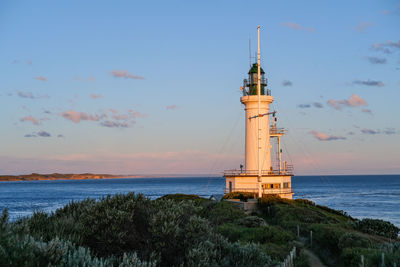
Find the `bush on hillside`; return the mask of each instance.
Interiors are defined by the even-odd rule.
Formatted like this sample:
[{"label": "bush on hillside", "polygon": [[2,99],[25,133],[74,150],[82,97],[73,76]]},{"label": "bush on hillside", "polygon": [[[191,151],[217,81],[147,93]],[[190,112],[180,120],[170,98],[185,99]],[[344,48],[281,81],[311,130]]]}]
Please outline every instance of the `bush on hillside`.
[{"label": "bush on hillside", "polygon": [[254,199],[255,197],[255,193],[247,192],[243,192],[235,191],[237,192],[233,192],[225,194],[222,199],[239,199],[243,201],[247,201],[249,199]]},{"label": "bush on hillside", "polygon": [[385,237],[393,239],[397,239],[400,229],[391,223],[389,222],[377,219],[363,219],[360,221],[356,222],[356,229],[365,233],[382,236]]}]

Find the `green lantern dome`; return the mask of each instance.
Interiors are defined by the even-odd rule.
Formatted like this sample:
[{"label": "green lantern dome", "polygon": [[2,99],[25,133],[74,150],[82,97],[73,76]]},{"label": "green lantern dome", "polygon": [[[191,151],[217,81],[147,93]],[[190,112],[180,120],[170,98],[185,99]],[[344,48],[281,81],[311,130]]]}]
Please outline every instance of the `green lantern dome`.
[{"label": "green lantern dome", "polygon": [[[250,69],[248,73],[249,79],[244,81],[244,88],[248,87],[249,88],[248,93],[250,95],[257,95],[257,91],[258,73],[258,64],[254,63]],[[260,78],[261,86],[261,90],[260,95],[266,95],[265,88],[267,85],[267,81],[264,76],[265,76],[265,74],[264,70],[260,67],[260,72],[261,76]]]},{"label": "green lantern dome", "polygon": [[[258,64],[256,63],[254,63],[248,73],[249,74],[254,73],[258,73]],[[263,70],[261,66],[260,69],[261,74],[265,74],[264,70]]]}]

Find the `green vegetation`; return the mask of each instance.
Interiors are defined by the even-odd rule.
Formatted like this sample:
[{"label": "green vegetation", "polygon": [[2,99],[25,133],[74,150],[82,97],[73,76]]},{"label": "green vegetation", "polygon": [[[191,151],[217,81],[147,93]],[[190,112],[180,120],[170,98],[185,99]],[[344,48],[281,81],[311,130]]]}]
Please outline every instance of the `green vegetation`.
[{"label": "green vegetation", "polygon": [[[355,266],[359,265],[361,254],[365,257],[366,266],[374,266],[379,264],[382,252],[386,254],[385,264],[400,263],[400,242],[395,242],[399,229],[390,223],[378,220],[356,220],[342,212],[319,206],[308,200],[288,200],[272,197],[260,199],[258,203],[259,213],[248,215],[227,201],[217,202],[191,195],[178,194],[165,196],[156,200],[151,200],[143,196],[131,194],[108,196],[97,201],[92,199],[71,203],[51,214],[36,212],[30,217],[9,222],[6,209],[0,219],[0,266],[175,266],[274,266],[282,261],[294,246],[298,247],[298,256],[295,261],[295,266],[309,266],[309,261],[306,254],[302,252],[302,247],[306,246],[320,257],[328,266]],[[309,231],[313,232],[312,247]],[[300,238],[297,237],[297,225],[300,230]]]}]

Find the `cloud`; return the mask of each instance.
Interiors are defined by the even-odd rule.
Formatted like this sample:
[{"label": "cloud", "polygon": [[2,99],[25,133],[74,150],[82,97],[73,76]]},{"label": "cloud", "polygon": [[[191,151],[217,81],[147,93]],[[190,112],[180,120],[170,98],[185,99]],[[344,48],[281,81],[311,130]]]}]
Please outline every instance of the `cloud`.
[{"label": "cloud", "polygon": [[322,103],[316,102],[314,102],[313,105],[314,107],[319,108],[323,108],[323,107]]},{"label": "cloud", "polygon": [[282,83],[283,86],[292,86],[293,84],[291,81],[287,80],[283,80]]},{"label": "cloud", "polygon": [[137,75],[131,74],[124,70],[114,70],[110,72],[115,77],[119,78],[132,79],[137,79],[144,80],[144,77]]},{"label": "cloud", "polygon": [[345,100],[335,100],[331,99],[327,101],[328,105],[338,110],[341,110],[343,106],[344,107],[353,107],[366,106],[368,105],[366,101],[362,98],[359,96],[355,94],[351,95],[348,100],[344,99]]},{"label": "cloud", "polygon": [[57,138],[64,138],[64,135],[60,134],[59,135],[58,133]]},{"label": "cloud", "polygon": [[165,108],[168,110],[176,109],[177,107],[177,105],[175,104],[171,105],[169,105]]},{"label": "cloud", "polygon": [[371,49],[376,51],[380,51],[386,53],[386,54],[390,54],[394,52],[398,49],[400,49],[400,40],[396,42],[396,41],[394,42],[389,40],[384,43],[378,43],[372,44]]},{"label": "cloud", "polygon": [[367,57],[367,60],[372,64],[386,64],[387,60],[385,58],[373,57]]},{"label": "cloud", "polygon": [[40,80],[41,81],[45,81],[43,82],[47,81],[47,78],[43,76],[36,76],[38,77],[34,77],[33,79]]},{"label": "cloud", "polygon": [[25,135],[24,136],[24,137],[29,138],[34,137],[38,137],[34,134],[27,134]]},{"label": "cloud", "polygon": [[386,128],[383,132],[384,134],[389,135],[396,134],[396,132],[395,128]]},{"label": "cloud", "polygon": [[311,134],[317,139],[321,141],[325,141],[340,140],[344,140],[347,138],[340,136],[328,135],[328,134],[321,132],[313,131],[308,132]]},{"label": "cloud", "polygon": [[356,28],[356,30],[360,32],[364,32],[364,30],[372,26],[372,24],[367,22],[361,22]]},{"label": "cloud", "polygon": [[378,130],[376,130],[364,128],[365,129],[363,129],[360,131],[364,134],[368,134],[373,135],[378,134],[381,132]]},{"label": "cloud", "polygon": [[87,80],[91,81],[95,81],[95,78],[91,76],[87,78],[89,79]]},{"label": "cloud", "polygon": [[73,110],[70,110],[62,113],[60,115],[66,119],[73,121],[74,123],[78,123],[82,120],[94,121],[98,121],[104,117],[105,117],[105,114],[99,115],[97,114],[91,115],[84,112],[77,112]]},{"label": "cloud", "polygon": [[45,131],[41,131],[37,133],[38,136],[43,137],[50,137],[51,135],[51,134]]},{"label": "cloud", "polygon": [[34,117],[30,116],[26,116],[26,117],[20,119],[21,122],[29,121],[33,123],[35,125],[39,125],[38,119],[37,121]]},{"label": "cloud", "polygon": [[102,126],[112,128],[127,128],[131,126],[128,123],[124,122],[118,122],[112,121],[106,120],[108,121],[104,121],[99,124]]},{"label": "cloud", "polygon": [[95,99],[102,98],[102,95],[98,94],[92,94],[91,93],[90,98]]},{"label": "cloud", "polygon": [[369,109],[365,108],[364,107],[361,111],[365,113],[367,113],[371,115],[372,115],[372,111]]},{"label": "cloud", "polygon": [[298,24],[291,22],[286,22],[282,23],[282,26],[290,28],[294,30],[305,31],[312,32],[313,34],[314,30],[313,28],[306,28]]},{"label": "cloud", "polygon": [[49,96],[48,95],[34,96],[32,92],[25,92],[19,91],[17,95],[22,98],[34,99],[45,98],[49,98]]},{"label": "cloud", "polygon": [[309,104],[300,104],[296,107],[301,108],[309,108],[312,106]]},{"label": "cloud", "polygon": [[372,86],[383,87],[384,85],[384,83],[380,81],[370,80],[365,81],[361,80],[355,80],[351,83],[356,84],[368,86]]}]

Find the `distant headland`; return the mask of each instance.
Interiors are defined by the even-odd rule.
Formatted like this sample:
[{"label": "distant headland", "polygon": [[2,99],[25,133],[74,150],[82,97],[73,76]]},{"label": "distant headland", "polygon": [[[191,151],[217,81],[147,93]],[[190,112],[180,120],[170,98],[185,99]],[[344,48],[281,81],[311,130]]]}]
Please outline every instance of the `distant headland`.
[{"label": "distant headland", "polygon": [[0,181],[21,181],[44,180],[72,180],[95,179],[105,179],[128,178],[143,178],[148,177],[143,175],[122,175],[100,174],[85,173],[81,174],[59,174],[61,173],[43,174],[33,173],[26,175],[0,175]]},{"label": "distant headland", "polygon": [[110,179],[133,178],[163,178],[196,177],[221,177],[217,174],[195,174],[197,175],[191,174],[147,174],[125,175],[101,174],[86,173],[80,174],[63,174],[59,173],[45,174],[31,173],[33,174],[21,175],[0,175],[0,181],[23,181],[46,180],[75,180],[98,179]]}]

